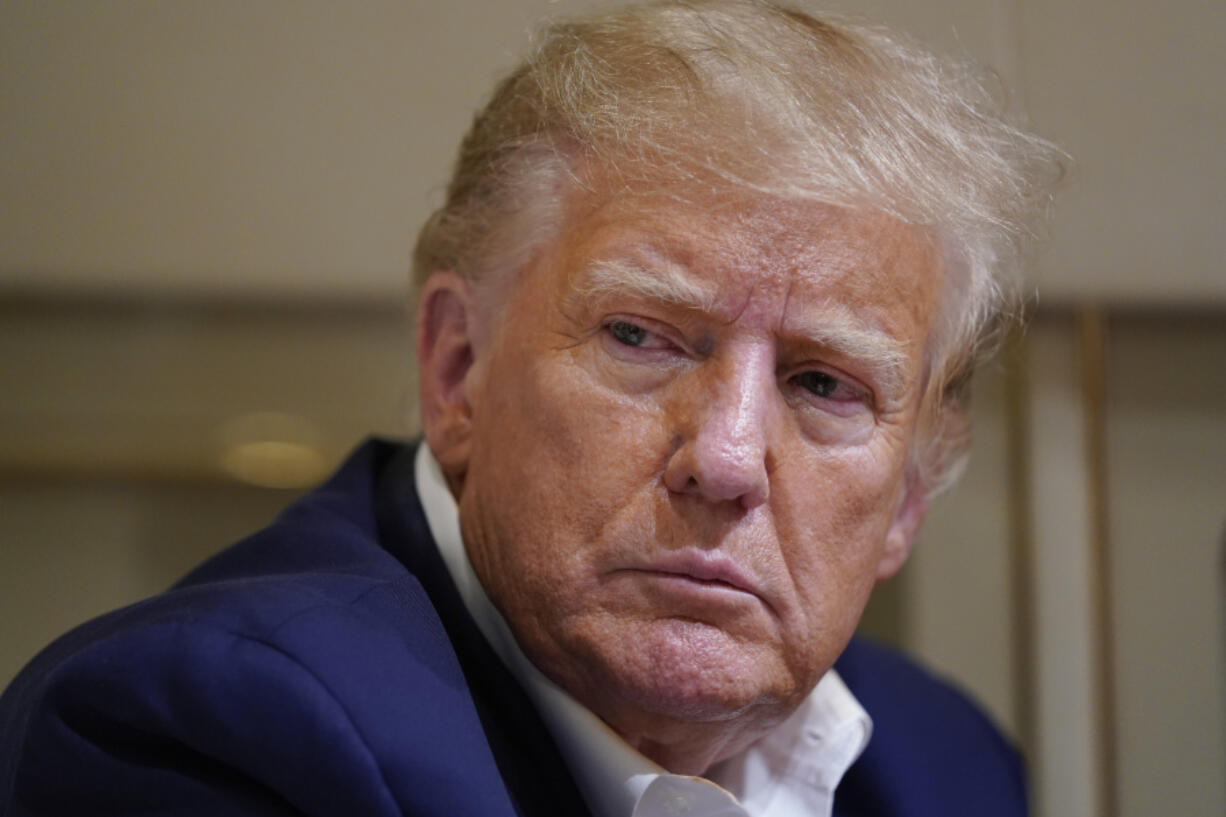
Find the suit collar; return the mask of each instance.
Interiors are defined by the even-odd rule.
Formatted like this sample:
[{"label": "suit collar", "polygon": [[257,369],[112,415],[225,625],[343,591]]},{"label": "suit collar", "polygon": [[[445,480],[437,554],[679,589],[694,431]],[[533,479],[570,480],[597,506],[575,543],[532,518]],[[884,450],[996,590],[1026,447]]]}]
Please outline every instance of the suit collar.
[{"label": "suit collar", "polygon": [[550,734],[521,685],[494,652],[466,608],[436,544],[419,496],[415,468],[416,446],[394,446],[397,450],[385,459],[376,480],[374,502],[380,543],[419,580],[439,615],[455,651],[507,790],[521,815],[585,815],[589,813]]}]

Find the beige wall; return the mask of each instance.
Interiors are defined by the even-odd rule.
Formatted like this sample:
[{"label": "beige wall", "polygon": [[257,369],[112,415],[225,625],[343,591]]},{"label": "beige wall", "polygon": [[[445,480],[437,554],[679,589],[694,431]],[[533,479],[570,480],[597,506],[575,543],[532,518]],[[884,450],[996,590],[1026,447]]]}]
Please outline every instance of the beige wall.
[{"label": "beige wall", "polygon": [[83,621],[166,588],[194,565],[224,545],[265,525],[289,498],[287,494],[235,484],[135,479],[112,473],[92,476],[11,474],[0,479],[0,570],[3,592],[0,602],[0,685],[6,685],[19,668],[52,639]]},{"label": "beige wall", "polygon": [[[412,234],[438,196],[460,134],[494,76],[523,48],[529,22],[542,14],[567,14],[599,4],[590,0],[395,2],[125,0],[10,0],[0,5],[0,233],[0,287],[167,293],[323,295],[353,299],[400,296]],[[1226,156],[1219,148],[1226,104],[1225,4],[1211,0],[1057,2],[1053,0],[842,1],[843,8],[899,25],[942,48],[965,52],[998,68],[1041,129],[1071,151],[1078,166],[1040,272],[1044,298],[1226,302],[1226,283],[1217,249],[1226,188]]]},{"label": "beige wall", "polygon": [[1119,817],[1139,817],[1161,813],[1209,815],[1226,813],[1226,488],[1226,330],[1222,322],[1200,318],[1173,325],[1165,321],[1137,321],[1114,326],[1108,376],[1111,412],[1110,454],[1113,614],[1121,807]]},{"label": "beige wall", "polygon": [[1226,156],[1221,147],[1226,118],[1226,5],[1218,0],[1177,0],[1160,4],[1138,0],[1026,0],[1018,3],[1026,101],[1034,120],[1073,154],[1077,166],[1067,194],[1060,200],[1051,242],[1037,279],[1044,297],[1190,304],[1226,301],[1226,274],[1221,259],[1222,212],[1226,211]]}]

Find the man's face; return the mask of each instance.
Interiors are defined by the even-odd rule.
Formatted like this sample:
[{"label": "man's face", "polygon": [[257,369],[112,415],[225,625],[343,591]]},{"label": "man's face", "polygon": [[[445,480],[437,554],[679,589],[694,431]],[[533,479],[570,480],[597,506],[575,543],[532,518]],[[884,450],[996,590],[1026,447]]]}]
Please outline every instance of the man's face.
[{"label": "man's face", "polygon": [[587,196],[570,201],[559,239],[535,257],[508,291],[504,310],[479,332],[463,388],[471,423],[462,466],[449,469],[459,491],[463,537],[477,573],[526,653],[543,672],[625,735],[646,735],[654,726],[755,719],[768,728],[793,709],[832,664],[851,636],[874,582],[898,569],[924,504],[903,474],[922,389],[924,354],[941,286],[932,248],[917,232],[883,216],[857,215],[818,204],[755,199],[684,205],[663,198]]}]

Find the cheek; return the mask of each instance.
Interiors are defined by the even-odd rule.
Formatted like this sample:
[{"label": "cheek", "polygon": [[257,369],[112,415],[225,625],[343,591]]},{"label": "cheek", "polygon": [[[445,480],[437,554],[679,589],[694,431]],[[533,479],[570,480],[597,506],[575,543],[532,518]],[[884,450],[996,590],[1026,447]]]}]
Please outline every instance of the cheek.
[{"label": "cheek", "polygon": [[574,359],[582,350],[551,350],[515,360],[515,355],[497,355],[491,360],[480,401],[474,403],[474,445],[466,487],[478,509],[480,541],[498,542],[495,575],[516,576],[542,586],[564,576],[575,583],[589,578],[608,524],[626,516],[627,507],[649,495],[661,472],[660,441],[665,438],[659,413],[651,402],[617,395],[598,382]]},{"label": "cheek", "polygon": [[883,457],[866,448],[852,450],[844,449],[804,465],[806,478],[781,478],[772,485],[773,507],[786,562],[800,611],[814,626],[842,628],[854,627],[861,607],[873,587],[885,539],[901,495],[902,483],[891,463],[897,457]]},{"label": "cheek", "polygon": [[583,350],[559,356],[563,359],[533,367],[533,381],[511,398],[518,404],[507,407],[509,413],[518,416],[520,426],[514,431],[534,440],[536,458],[549,472],[542,477],[565,488],[567,493],[580,492],[604,506],[617,503],[627,489],[640,485],[647,475],[659,469],[659,442],[667,436],[662,413],[655,402],[640,395],[633,397],[609,388],[577,360]]}]

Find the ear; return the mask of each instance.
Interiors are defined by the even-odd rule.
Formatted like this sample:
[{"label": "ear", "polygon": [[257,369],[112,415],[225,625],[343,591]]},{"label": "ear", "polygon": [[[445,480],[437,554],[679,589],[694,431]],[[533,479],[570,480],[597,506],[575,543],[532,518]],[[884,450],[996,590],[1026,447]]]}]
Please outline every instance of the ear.
[{"label": "ear", "polygon": [[417,313],[416,347],[419,372],[419,403],[425,439],[454,490],[462,483],[469,459],[471,443],[472,413],[467,387],[467,378],[473,366],[475,333],[478,328],[471,283],[451,271],[433,273],[423,286]]},{"label": "ear", "polygon": [[887,534],[884,547],[877,568],[877,580],[881,581],[892,577],[902,567],[909,555],[927,510],[927,488],[919,477],[913,474],[908,474],[905,479],[903,496]]}]

